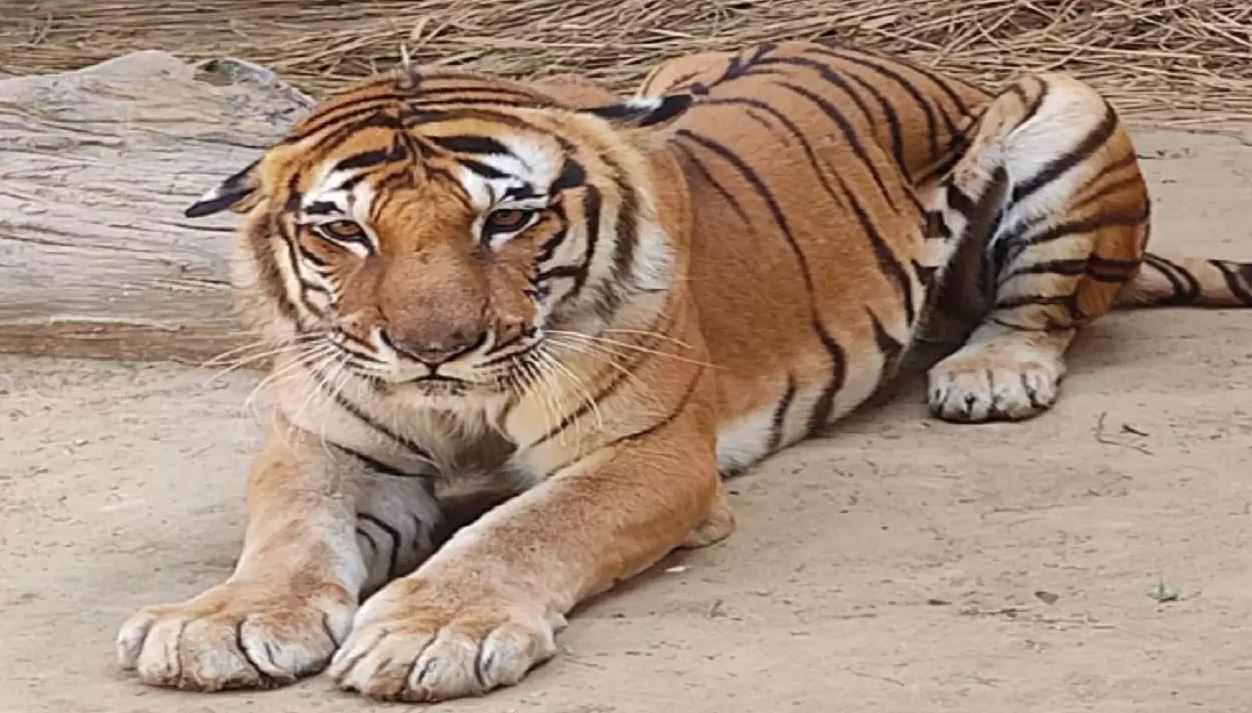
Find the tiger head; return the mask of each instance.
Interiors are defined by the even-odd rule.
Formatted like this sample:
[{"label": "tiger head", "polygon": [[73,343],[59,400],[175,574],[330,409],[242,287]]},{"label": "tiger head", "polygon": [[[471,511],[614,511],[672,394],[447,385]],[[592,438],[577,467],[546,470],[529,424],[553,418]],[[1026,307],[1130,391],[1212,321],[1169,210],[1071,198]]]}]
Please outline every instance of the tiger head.
[{"label": "tiger head", "polygon": [[588,334],[602,327],[638,295],[666,291],[672,282],[674,248],[659,208],[657,152],[666,126],[686,109],[690,97],[645,98],[581,109],[542,87],[457,72],[408,70],[379,78],[319,105],[255,163],[226,179],[185,212],[190,218],[228,209],[248,214],[236,263],[236,286],[252,325],[280,345],[318,345],[350,369],[383,382],[412,384],[430,394],[499,392],[517,380],[529,354],[554,332]]}]

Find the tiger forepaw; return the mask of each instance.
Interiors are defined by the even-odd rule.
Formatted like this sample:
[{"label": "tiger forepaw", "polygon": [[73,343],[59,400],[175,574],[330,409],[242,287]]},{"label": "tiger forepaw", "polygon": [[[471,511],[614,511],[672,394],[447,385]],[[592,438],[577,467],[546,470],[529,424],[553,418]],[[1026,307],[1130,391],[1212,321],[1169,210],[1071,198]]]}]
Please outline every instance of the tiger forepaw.
[{"label": "tiger forepaw", "polygon": [[1056,366],[1037,361],[999,363],[978,355],[963,356],[955,355],[934,366],[929,373],[928,401],[933,414],[947,421],[974,423],[996,420],[1020,420],[1036,416],[1049,408],[1056,401],[1061,373]]},{"label": "tiger forepaw", "polygon": [[328,672],[340,687],[382,700],[433,701],[483,694],[495,688],[518,683],[530,669],[552,657],[555,652],[555,631],[565,624],[560,614],[546,615],[541,607],[513,605],[502,598],[480,597],[457,602],[455,597],[434,590],[416,579],[403,579],[392,583],[370,599],[357,615],[351,636],[335,657]]},{"label": "tiger forepaw", "polygon": [[212,691],[237,688],[269,688],[287,684],[324,668],[340,642],[347,636],[356,603],[341,588],[332,586],[310,594],[240,583],[225,583],[181,604],[146,607],[121,626],[117,639],[118,658],[123,668],[134,669],[143,683],[191,690]]}]

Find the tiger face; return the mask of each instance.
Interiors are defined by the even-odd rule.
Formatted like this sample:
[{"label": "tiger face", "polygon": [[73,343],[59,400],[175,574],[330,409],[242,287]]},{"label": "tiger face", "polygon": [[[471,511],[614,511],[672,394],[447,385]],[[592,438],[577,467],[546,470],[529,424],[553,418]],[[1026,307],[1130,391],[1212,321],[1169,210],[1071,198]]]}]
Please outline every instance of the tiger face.
[{"label": "tiger face", "polygon": [[637,293],[663,291],[669,286],[671,247],[657,217],[646,155],[660,127],[688,106],[686,96],[641,100],[593,109],[573,109],[525,85],[452,73],[407,73],[389,76],[319,106],[253,165],[227,179],[186,211],[191,218],[229,208],[249,214],[237,276],[257,325],[279,343],[322,346],[348,369],[383,382],[409,385],[429,395],[489,394],[504,391],[527,379],[528,363],[554,332],[592,333]]}]

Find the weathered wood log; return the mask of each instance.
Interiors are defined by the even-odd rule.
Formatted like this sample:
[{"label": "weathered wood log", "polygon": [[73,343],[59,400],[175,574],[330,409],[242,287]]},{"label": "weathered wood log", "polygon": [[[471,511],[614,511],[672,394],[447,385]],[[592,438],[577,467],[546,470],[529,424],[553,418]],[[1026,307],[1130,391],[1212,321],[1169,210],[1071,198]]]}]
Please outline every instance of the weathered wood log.
[{"label": "weathered wood log", "polygon": [[191,221],[182,217],[183,209],[224,176],[249,163],[305,112],[312,101],[262,68],[229,58],[191,66],[164,52],[139,52],[71,73],[0,79],[0,352],[41,355],[201,361],[244,341],[228,301],[228,264],[236,215]]}]

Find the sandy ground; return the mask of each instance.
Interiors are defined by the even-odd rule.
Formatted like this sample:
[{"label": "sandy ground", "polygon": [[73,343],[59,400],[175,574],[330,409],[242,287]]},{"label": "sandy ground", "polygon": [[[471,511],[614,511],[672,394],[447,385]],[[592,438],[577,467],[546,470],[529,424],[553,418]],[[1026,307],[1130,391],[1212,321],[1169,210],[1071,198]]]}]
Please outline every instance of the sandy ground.
[{"label": "sandy ground", "polygon": [[[1252,313],[1175,311],[1118,313],[1080,338],[1059,407],[1033,422],[969,427],[928,420],[917,383],[842,425],[827,438],[801,444],[731,483],[742,529],[722,545],[678,556],[631,584],[582,608],[560,640],[564,654],[516,688],[438,708],[447,711],[591,713],[766,711],[1247,711],[1252,690],[1252,546]],[[237,374],[219,378],[184,367],[5,359],[0,364],[0,712],[353,711],[381,707],[336,691],[321,677],[278,692],[202,695],[147,689],[116,670],[112,642],[116,626],[139,606],[192,595],[227,575],[237,548],[243,479],[259,429],[241,406],[256,377]],[[1252,259],[1252,149],[1237,137],[1147,132],[1137,141],[1156,190],[1157,246]],[[1162,605],[1146,594],[1161,579],[1181,595]]]}]

